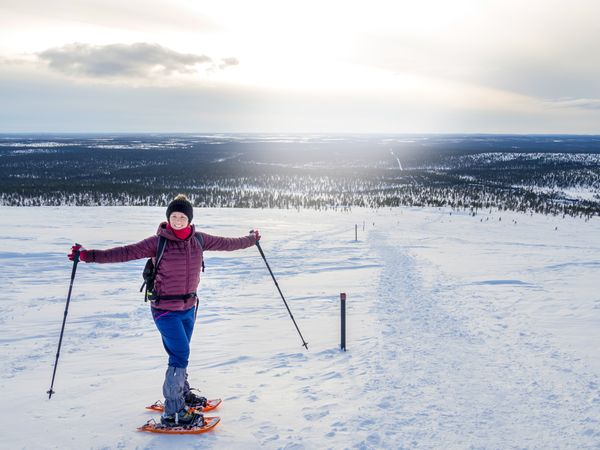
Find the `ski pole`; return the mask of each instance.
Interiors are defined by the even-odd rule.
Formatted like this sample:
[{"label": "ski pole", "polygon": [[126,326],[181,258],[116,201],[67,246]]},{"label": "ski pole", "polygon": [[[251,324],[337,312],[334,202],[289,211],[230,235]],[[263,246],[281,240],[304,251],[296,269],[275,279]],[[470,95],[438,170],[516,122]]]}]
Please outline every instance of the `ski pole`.
[{"label": "ski pole", "polygon": [[260,245],[259,241],[256,241],[256,245],[266,265],[275,284],[291,318],[302,341],[304,347],[308,350],[308,344],[304,339],[295,320],[289,307],[284,297],[276,279],[267,261],[264,253]]},{"label": "ski pole", "polygon": [[[47,392],[49,396],[49,399],[51,399],[52,394],[56,392],[53,389],[59,356],[66,322],[73,284],[75,276],[77,265],[79,261],[80,251],[76,250],[74,255],[73,262],[70,284],[64,314],[60,336],[56,356],[51,384],[50,388]],[[74,245],[79,246],[77,243]]]}]

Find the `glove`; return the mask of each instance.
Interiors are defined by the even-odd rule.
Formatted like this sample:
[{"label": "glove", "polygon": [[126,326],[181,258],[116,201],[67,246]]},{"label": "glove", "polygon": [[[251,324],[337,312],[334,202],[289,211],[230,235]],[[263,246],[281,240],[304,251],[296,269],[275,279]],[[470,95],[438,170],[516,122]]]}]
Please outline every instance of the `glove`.
[{"label": "glove", "polygon": [[251,230],[250,233],[251,235],[254,234],[255,240],[258,242],[260,240],[261,236],[259,230]]},{"label": "glove", "polygon": [[74,244],[71,249],[71,253],[69,254],[68,255],[69,260],[73,261],[77,252],[79,252],[79,258],[80,260],[85,262],[86,258],[86,255],[87,251],[79,244]]}]

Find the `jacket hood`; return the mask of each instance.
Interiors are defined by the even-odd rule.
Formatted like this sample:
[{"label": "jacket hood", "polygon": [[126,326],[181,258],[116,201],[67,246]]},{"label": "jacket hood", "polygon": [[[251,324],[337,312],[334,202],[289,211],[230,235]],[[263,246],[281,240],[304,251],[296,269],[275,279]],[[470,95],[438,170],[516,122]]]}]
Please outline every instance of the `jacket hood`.
[{"label": "jacket hood", "polygon": [[[176,241],[183,241],[177,238],[173,231],[167,228],[168,222],[165,221],[160,223],[156,234],[170,240]],[[190,234],[187,238],[183,240],[184,241],[191,239],[195,233],[195,224],[190,224],[192,232]]]}]

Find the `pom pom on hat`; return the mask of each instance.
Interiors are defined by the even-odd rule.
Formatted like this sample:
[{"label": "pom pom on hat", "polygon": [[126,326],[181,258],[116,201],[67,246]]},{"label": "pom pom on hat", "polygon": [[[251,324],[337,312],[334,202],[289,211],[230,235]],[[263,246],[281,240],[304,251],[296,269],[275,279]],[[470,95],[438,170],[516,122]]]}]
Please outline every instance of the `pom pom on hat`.
[{"label": "pom pom on hat", "polygon": [[184,214],[188,217],[188,221],[191,222],[193,218],[193,207],[191,203],[184,194],[179,194],[174,200],[170,202],[167,208],[166,216],[168,220],[173,212],[180,212]]}]

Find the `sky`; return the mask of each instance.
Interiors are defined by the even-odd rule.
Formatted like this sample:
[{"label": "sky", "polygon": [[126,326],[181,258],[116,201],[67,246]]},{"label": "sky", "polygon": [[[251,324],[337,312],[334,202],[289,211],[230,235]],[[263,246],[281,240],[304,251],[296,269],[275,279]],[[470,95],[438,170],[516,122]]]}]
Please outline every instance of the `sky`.
[{"label": "sky", "polygon": [[238,132],[299,133],[600,133],[600,45],[600,2],[593,0],[475,0],[369,1],[339,0],[290,2],[281,1],[115,0],[0,0],[0,132]]}]

